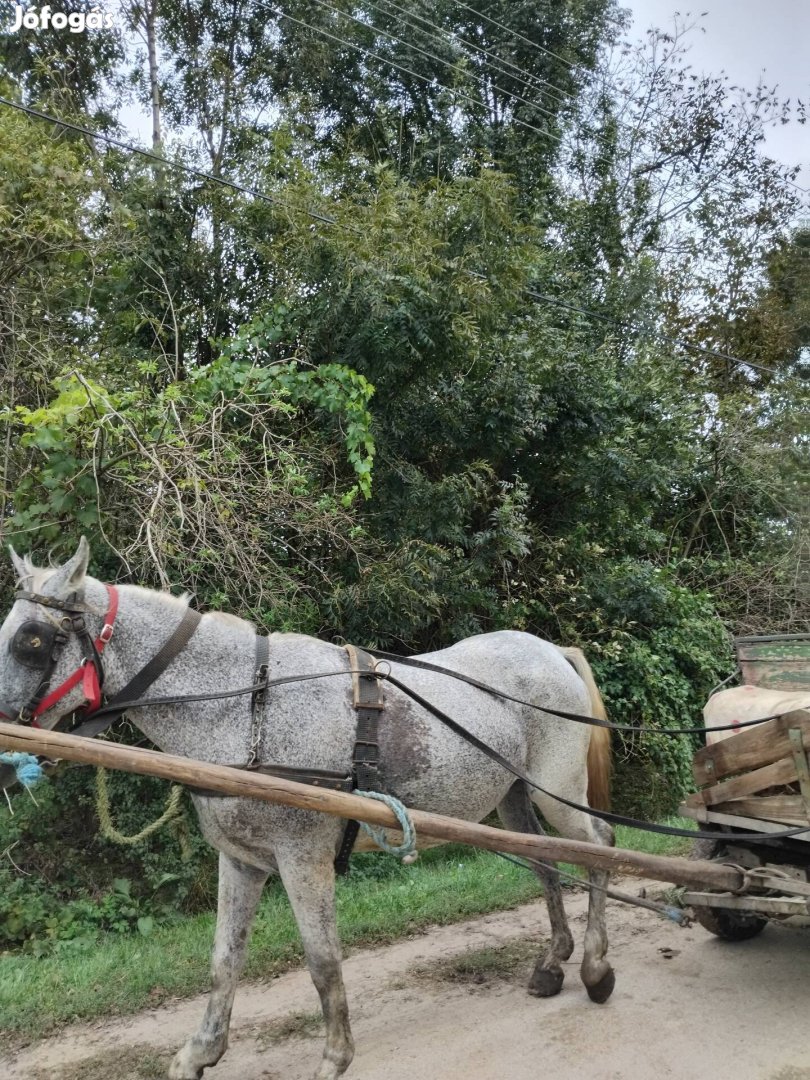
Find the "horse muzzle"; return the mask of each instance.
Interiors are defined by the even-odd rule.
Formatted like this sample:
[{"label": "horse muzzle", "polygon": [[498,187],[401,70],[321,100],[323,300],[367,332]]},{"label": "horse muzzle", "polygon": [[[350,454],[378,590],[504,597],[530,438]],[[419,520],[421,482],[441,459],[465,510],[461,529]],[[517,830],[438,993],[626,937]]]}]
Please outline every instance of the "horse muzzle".
[{"label": "horse muzzle", "polygon": [[0,790],[4,791],[14,786],[18,781],[15,769],[9,765],[2,764],[0,767]]},{"label": "horse muzzle", "polygon": [[[18,782],[16,772],[13,766],[0,763],[0,791],[4,791]],[[0,722],[18,723],[20,719],[20,710],[9,705],[6,702],[0,701]]]}]

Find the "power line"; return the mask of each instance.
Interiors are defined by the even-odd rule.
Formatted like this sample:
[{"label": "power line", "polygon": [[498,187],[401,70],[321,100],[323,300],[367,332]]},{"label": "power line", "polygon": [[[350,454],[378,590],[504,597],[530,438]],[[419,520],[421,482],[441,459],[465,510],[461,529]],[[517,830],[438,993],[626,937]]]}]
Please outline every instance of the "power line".
[{"label": "power line", "polygon": [[[289,15],[281,9],[273,9],[257,0],[254,5],[263,8],[315,32],[331,38],[341,43],[373,57],[396,68],[400,69],[430,84],[434,81],[400,65],[389,59],[385,58],[374,52],[331,33]],[[733,363],[776,375],[781,374],[775,369],[714,350],[692,344],[684,340],[660,333],[656,336],[661,340],[700,354],[717,358]],[[450,66],[448,62],[415,46],[381,29],[352,16],[348,16],[326,0],[315,0],[319,5],[333,10],[340,14],[350,18],[367,28],[381,33],[394,40],[413,48],[424,55]],[[617,321],[598,313],[559,301],[529,289],[525,289],[526,294],[547,303],[579,312],[595,319],[613,323],[617,326],[621,325]],[[553,135],[549,132],[545,132],[513,117],[519,123],[543,134],[562,142],[561,138]],[[480,107],[487,107],[459,91],[453,91],[448,87],[436,81],[439,86],[457,93]],[[459,5],[468,9],[468,5],[462,3]],[[480,11],[474,13],[481,15]],[[476,9],[469,8],[472,12]],[[494,23],[501,26],[502,24]]]},{"label": "power line", "polygon": [[[773,368],[716,350],[693,344],[683,339],[677,338],[657,330],[655,331],[640,331],[644,334],[650,334],[662,342],[666,342],[696,353],[723,360],[778,376],[782,373]],[[623,325],[620,320],[549,296],[525,287],[524,292],[529,296],[548,304],[579,313],[584,315],[613,325],[620,329]]]},{"label": "power line", "polygon": [[[75,123],[51,115],[0,96],[0,105],[19,111],[29,116],[106,143],[129,153],[142,156],[152,161],[193,175],[202,180],[210,181],[240,193],[288,210],[302,213],[326,224],[357,233],[357,229],[342,224],[334,218],[305,209],[300,209],[266,194],[154,153]],[[654,330],[653,335],[660,340],[673,344],[687,350],[776,375],[782,374],[775,369],[719,351],[692,344],[683,340]],[[541,293],[525,286],[522,291],[528,296],[547,304],[579,313],[587,317],[622,328],[622,323],[617,319]],[[471,272],[472,276],[491,283],[486,274]]]},{"label": "power line", "polygon": [[304,208],[295,207],[285,201],[248,187],[163,156],[70,121],[55,117],[28,106],[0,97],[0,105],[14,109],[32,117],[102,142],[132,154],[144,157],[153,162],[169,168],[185,172],[202,180],[208,181],[289,211],[301,213],[323,223],[345,229],[350,229],[332,217]]},{"label": "power line", "polygon": [[[500,64],[508,64],[517,74],[483,61],[482,66],[483,74],[488,75],[492,72],[520,83],[531,92],[550,99],[560,107],[568,107],[577,102],[576,95],[559,91],[552,84],[511,62],[500,57],[495,53],[415,13],[411,13],[393,0],[382,0],[404,16],[411,15],[439,33],[433,34],[425,30],[406,17],[405,23],[429,40],[440,44],[459,43],[485,56],[493,57]],[[450,62],[425,51],[411,42],[397,37],[378,27],[346,13],[325,0],[315,0],[320,4],[345,15],[362,26],[376,31],[452,68]],[[538,103],[492,82],[492,88],[503,95],[536,109],[555,120],[558,116]],[[391,13],[370,0],[365,0],[367,6],[386,17],[391,17]],[[600,132],[594,131],[592,138],[610,148],[610,140]],[[617,126],[631,132],[633,126],[616,119]],[[538,82],[549,89],[538,88]]]},{"label": "power line", "polygon": [[510,28],[486,15],[460,0],[455,0],[458,6],[467,10],[489,23],[496,26],[511,35],[523,41],[543,53],[560,61],[570,69],[572,70],[577,66],[551,50],[550,50],[526,37],[517,31]]},{"label": "power line", "polygon": [[[272,8],[256,0],[254,5],[321,35],[336,41],[408,74],[430,85],[434,84],[470,102],[479,109],[488,109],[486,103],[478,100],[460,90],[418,73],[365,47],[334,34],[330,31],[290,15],[279,8]],[[454,65],[447,60],[387,31],[382,28],[348,13],[325,0],[314,0],[321,6],[332,10],[366,29],[380,34],[454,70]],[[492,82],[491,87],[506,98],[523,103],[556,121],[557,116],[543,106]],[[511,121],[561,144],[565,142],[563,137],[529,123],[513,114]],[[602,134],[594,133],[594,138],[606,145],[610,142]],[[427,34],[418,27],[413,27],[431,40],[444,41],[434,35]],[[458,39],[473,48],[486,52],[474,44],[460,38]],[[372,2],[371,7],[384,14],[388,14]],[[500,69],[495,69],[499,74],[516,77]],[[532,90],[537,89],[521,78],[521,81]],[[574,95],[567,95],[567,102],[575,101]],[[566,102],[566,95],[559,99],[561,104]],[[515,65],[511,65],[519,71],[529,74]],[[628,125],[620,124],[629,129]],[[481,83],[480,77],[476,80]]]},{"label": "power line", "polygon": [[[457,6],[463,8],[514,37],[522,41],[546,55],[558,60],[573,71],[577,65],[552,51],[526,37],[521,33],[490,17],[460,0],[456,0]],[[810,186],[803,186],[785,177],[784,182],[799,191],[806,193],[810,192]],[[672,119],[659,109],[651,109],[652,113],[667,121]],[[617,121],[622,126],[629,130],[632,125]],[[632,94],[624,95],[624,102],[630,101]],[[570,94],[564,96],[574,102],[575,96]],[[525,69],[517,68],[526,74],[530,74]],[[442,30],[435,24],[431,24],[437,29]],[[389,4],[392,0],[386,0]]]},{"label": "power line", "polygon": [[[497,72],[518,81],[531,90],[536,91],[538,82],[549,89],[539,91],[554,98],[561,104],[568,104],[574,99],[572,95],[566,95],[557,90],[550,82],[535,75],[511,61],[499,56],[494,52],[440,26],[416,12],[412,12],[392,0],[383,0],[389,7],[393,8],[403,16],[406,24],[411,26],[424,36],[435,41],[456,39],[460,43],[482,54],[493,58],[501,65],[505,65],[519,73],[515,75],[501,67],[492,68]],[[366,5],[390,18],[391,13],[370,0],[366,0]],[[415,24],[411,19],[416,19],[432,29],[439,32],[433,35]]]},{"label": "power line", "polygon": [[[318,27],[288,14],[279,8],[272,7],[258,0],[254,0],[253,6],[260,8],[294,23],[355,50],[363,54],[374,58],[429,85],[435,85],[471,103],[479,109],[488,109],[486,104],[457,89],[450,87],[436,79],[426,77],[373,51],[332,33],[324,28]],[[563,143],[562,137],[513,116],[512,121],[558,143]]]},{"label": "power line", "polygon": [[[336,12],[340,15],[351,20],[366,29],[371,30],[411,49],[453,70],[455,69],[455,65],[434,53],[429,52],[411,42],[397,36],[372,23],[367,22],[339,8],[325,0],[314,0],[317,4]],[[554,120],[557,116],[542,106],[510,91],[504,89],[493,82],[492,89],[497,91],[505,97],[512,98],[540,111]],[[374,9],[380,11],[379,7]]]},{"label": "power line", "polygon": [[[322,28],[288,14],[279,7],[272,7],[258,0],[254,0],[254,6],[266,10],[277,17],[283,18],[315,33],[333,40],[357,51],[364,55],[372,57],[429,85],[435,85],[469,102],[477,108],[487,110],[487,105],[456,88],[450,87],[436,79],[425,76],[376,52]],[[315,0],[320,6],[328,8],[370,30],[381,34],[449,67],[454,68],[449,62],[409,42],[343,11],[325,0]],[[511,121],[563,146],[565,139],[547,129],[542,129],[519,118],[513,113]],[[505,90],[493,83],[493,88],[506,96],[525,103],[556,120],[556,116],[538,104]],[[609,142],[601,133],[594,132],[594,138],[605,145]],[[805,190],[787,178],[782,178],[784,182],[801,191]],[[524,36],[508,29],[494,20],[487,20],[520,37]],[[617,120],[619,126],[630,131],[632,126]],[[722,170],[717,170],[712,180],[718,179],[722,174]],[[661,110],[653,110],[656,114],[668,119]],[[540,46],[535,46],[545,52],[551,52]],[[475,8],[468,9],[481,16]],[[606,160],[597,156],[594,161]],[[466,4],[459,5],[468,8]]]}]

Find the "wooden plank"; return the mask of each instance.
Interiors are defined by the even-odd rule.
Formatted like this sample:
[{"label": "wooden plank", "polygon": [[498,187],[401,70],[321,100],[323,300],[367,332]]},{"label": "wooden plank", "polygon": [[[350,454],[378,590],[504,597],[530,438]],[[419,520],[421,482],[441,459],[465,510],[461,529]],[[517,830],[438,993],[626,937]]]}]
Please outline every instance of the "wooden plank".
[{"label": "wooden plank", "polygon": [[762,768],[751,771],[727,781],[705,788],[687,797],[687,802],[691,805],[715,805],[753,794],[767,788],[778,787],[797,781],[796,763],[792,757],[786,757]]},{"label": "wooden plank", "polygon": [[806,811],[810,816],[810,764],[808,764],[808,755],[805,751],[803,741],[803,734],[801,730],[796,728],[791,728],[788,733],[793,747],[793,759],[796,767],[799,785]]},{"label": "wooden plank", "polygon": [[[305,785],[281,778],[168,754],[7,723],[0,723],[0,748],[36,754],[147,775],[237,796],[248,797],[396,829],[396,815],[384,804],[352,794]],[[713,862],[654,855],[561,838],[517,833],[413,809],[408,811],[418,833],[494,851],[505,851],[531,859],[561,860],[618,873],[626,873],[684,885],[740,891],[745,879],[736,868]]]},{"label": "wooden plank", "polygon": [[726,893],[719,893],[686,891],[681,898],[683,906],[706,907],[755,912],[765,915],[789,916],[810,914],[810,907],[806,901],[800,897],[778,897],[736,896]]},{"label": "wooden plank", "polygon": [[730,814],[739,814],[781,823],[787,826],[793,825],[810,824],[810,818],[805,809],[801,795],[776,795],[753,797],[715,805],[718,811]]},{"label": "wooden plank", "polygon": [[[791,827],[783,824],[746,816],[720,812],[715,808],[698,807],[692,806],[684,802],[680,806],[678,812],[681,816],[690,818],[702,824],[729,826],[741,830],[753,832],[761,832],[765,835],[782,831],[785,827]],[[801,832],[790,838],[791,841],[796,840],[810,843],[810,826],[807,831]],[[733,834],[726,834],[719,832],[718,839],[726,838],[732,843],[734,839]]]},{"label": "wooden plank", "polygon": [[810,688],[810,635],[770,635],[741,637],[734,640],[737,656],[744,682],[766,688],[799,689]]},{"label": "wooden plank", "polygon": [[695,754],[693,762],[693,775],[698,786],[713,784],[727,776],[770,764],[790,755],[794,751],[788,733],[791,727],[799,729],[803,732],[803,744],[806,749],[810,747],[810,710],[796,710],[760,725],[741,730],[732,737],[704,747]]}]

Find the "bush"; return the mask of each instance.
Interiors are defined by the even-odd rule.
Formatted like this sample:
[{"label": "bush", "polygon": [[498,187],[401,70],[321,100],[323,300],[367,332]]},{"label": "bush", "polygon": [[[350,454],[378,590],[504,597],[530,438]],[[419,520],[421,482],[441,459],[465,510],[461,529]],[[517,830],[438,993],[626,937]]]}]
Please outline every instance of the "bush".
[{"label": "bush", "polygon": [[[40,955],[52,948],[88,948],[100,932],[151,932],[154,926],[174,919],[181,913],[207,909],[213,904],[216,888],[215,854],[200,837],[194,815],[187,808],[182,817],[142,843],[132,847],[121,847],[102,838],[95,810],[95,776],[92,769],[67,767],[35,790],[36,803],[25,791],[13,796],[14,815],[0,815],[0,849],[6,857],[0,866],[0,948],[19,948]],[[108,781],[116,826],[126,834],[136,832],[163,813],[168,787],[152,778],[112,773]]]},{"label": "bush", "polygon": [[700,736],[661,734],[667,728],[701,727],[703,707],[712,688],[731,671],[731,656],[726,632],[706,594],[695,594],[678,584],[674,572],[650,566],[624,563],[604,572],[590,590],[601,617],[610,627],[590,649],[595,675],[613,722],[644,727],[644,733],[614,736],[615,769],[613,795],[616,810],[647,820],[657,820],[673,813],[685,794],[693,788],[691,758],[702,741]]}]

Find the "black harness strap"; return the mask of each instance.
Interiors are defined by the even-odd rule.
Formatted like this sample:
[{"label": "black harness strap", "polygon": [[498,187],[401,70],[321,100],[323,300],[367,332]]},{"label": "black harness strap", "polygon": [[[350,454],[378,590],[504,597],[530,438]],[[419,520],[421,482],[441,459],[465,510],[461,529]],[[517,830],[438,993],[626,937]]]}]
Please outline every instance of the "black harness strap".
[{"label": "black harness strap", "polygon": [[[616,731],[663,735],[688,734],[705,734],[706,728],[672,728],[654,729],[641,725],[621,725],[588,716],[564,712],[515,697],[470,677],[454,671],[411,658],[383,652],[379,650],[366,649],[367,654],[385,659],[390,658],[400,664],[422,668],[444,674],[485,691],[496,697],[565,719],[591,726],[601,727]],[[192,695],[176,695],[129,701],[120,706],[121,712],[131,709],[199,701],[223,700],[255,693],[256,686],[251,686],[229,691]],[[331,671],[279,677],[267,681],[267,688],[345,675],[345,671]],[[771,720],[778,719],[780,714],[774,714],[754,720],[713,727],[712,732],[734,731],[762,724]],[[103,706],[92,714],[99,717],[106,714],[107,706]],[[7,716],[13,715],[5,710]]]},{"label": "black harness strap", "polygon": [[346,645],[345,649],[349,657],[353,688],[354,706],[357,712],[357,728],[353,759],[353,770],[359,790],[380,790],[379,757],[379,719],[384,706],[382,683],[375,672],[375,665],[371,657],[353,645]]},{"label": "black harness strap", "polygon": [[[570,808],[577,810],[611,824],[622,825],[662,834],[687,837],[691,839],[703,837],[715,838],[716,834],[695,830],[686,830],[675,827],[648,823],[629,817],[588,807],[546,790],[529,777],[524,770],[510,762],[497,751],[465,728],[447,714],[391,674],[387,674],[384,679],[398,688],[465,740],[531,788]],[[779,838],[796,836],[810,831],[810,827],[805,826],[770,834],[754,833],[744,833],[734,834],[734,841],[754,841],[766,843]]]},{"label": "black harness strap", "polygon": [[[696,727],[654,729],[641,725],[622,725],[598,718],[558,710],[546,705],[541,705],[516,697],[472,677],[414,657],[407,657],[377,649],[367,648],[366,652],[371,656],[399,664],[442,674],[482,690],[496,697],[554,716],[590,726],[601,727],[612,731],[664,735],[695,734],[705,734],[706,726]],[[713,727],[712,732],[735,731],[746,728],[759,725],[778,718],[779,714],[774,714],[757,719]],[[568,658],[564,657],[575,670],[577,670]]]},{"label": "black harness strap", "polygon": [[83,722],[71,734],[92,738],[104,731],[123,715],[132,700],[137,700],[144,691],[158,679],[182,651],[196,630],[202,617],[198,611],[187,608],[180,622],[170,637],[150,661],[116,694],[107,703],[103,710],[104,716],[96,716]]},{"label": "black harness strap", "polygon": [[[337,791],[350,792],[354,789],[353,777],[345,772],[315,769],[310,769],[272,764],[254,766],[250,771],[295,782]],[[234,796],[218,790],[209,789],[187,783],[186,785],[193,793],[210,798],[242,798],[245,796]],[[226,767],[247,771],[247,766],[239,763],[226,765]]]},{"label": "black harness strap", "polygon": [[[263,719],[268,687],[269,637],[257,635],[255,646],[255,667],[251,701],[251,726],[247,764],[238,763],[228,766],[323,788],[348,792],[355,787],[353,775],[344,772],[260,763]],[[188,784],[189,789],[196,794],[209,798],[229,797],[226,793]]]},{"label": "black harness strap", "polygon": [[[357,728],[352,764],[353,787],[362,791],[380,791],[379,750],[379,718],[384,705],[382,681],[375,672],[372,657],[352,645],[345,645],[349,660],[349,665],[352,675],[354,706],[357,712]],[[335,861],[336,872],[343,875],[348,872],[350,856],[359,830],[359,822],[349,819]]]},{"label": "black harness strap", "polygon": [[15,594],[15,601],[21,599],[30,601],[38,605],[53,608],[62,612],[92,614],[103,614],[82,601],[78,601],[75,593],[65,600],[55,598],[25,590],[18,590]]},{"label": "black harness strap", "polygon": [[255,646],[255,664],[253,690],[251,697],[251,728],[246,769],[257,769],[259,765],[262,735],[262,729],[267,693],[267,677],[269,662],[269,638],[257,634]]}]

